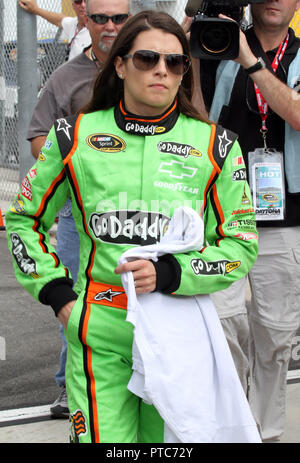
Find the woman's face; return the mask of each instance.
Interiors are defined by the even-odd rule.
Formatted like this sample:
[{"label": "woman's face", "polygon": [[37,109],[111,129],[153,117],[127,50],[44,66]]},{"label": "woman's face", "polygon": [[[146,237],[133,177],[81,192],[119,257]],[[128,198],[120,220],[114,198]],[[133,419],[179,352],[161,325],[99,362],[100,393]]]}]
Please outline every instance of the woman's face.
[{"label": "woman's face", "polygon": [[[117,75],[122,75],[124,82],[124,97],[126,109],[130,112],[140,115],[149,116],[158,115],[164,112],[172,103],[178,91],[182,79],[182,75],[177,75],[169,71],[166,65],[164,55],[161,55],[159,60],[155,67],[146,71],[137,69],[134,64],[132,58],[124,59],[117,57],[115,64]],[[166,54],[183,54],[182,45],[176,36],[158,29],[152,29],[147,31],[142,32],[137,36],[129,53],[130,55],[139,50],[149,50]]]}]

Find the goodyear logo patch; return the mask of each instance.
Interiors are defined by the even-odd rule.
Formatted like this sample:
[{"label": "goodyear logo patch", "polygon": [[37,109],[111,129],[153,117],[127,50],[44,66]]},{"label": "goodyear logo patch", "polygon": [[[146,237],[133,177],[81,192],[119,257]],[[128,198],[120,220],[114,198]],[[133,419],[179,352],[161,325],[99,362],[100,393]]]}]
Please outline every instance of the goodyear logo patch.
[{"label": "goodyear logo patch", "polygon": [[108,134],[93,134],[87,137],[86,140],[87,144],[92,148],[98,151],[109,153],[116,153],[122,151],[126,148],[126,144],[124,140],[116,135]]}]

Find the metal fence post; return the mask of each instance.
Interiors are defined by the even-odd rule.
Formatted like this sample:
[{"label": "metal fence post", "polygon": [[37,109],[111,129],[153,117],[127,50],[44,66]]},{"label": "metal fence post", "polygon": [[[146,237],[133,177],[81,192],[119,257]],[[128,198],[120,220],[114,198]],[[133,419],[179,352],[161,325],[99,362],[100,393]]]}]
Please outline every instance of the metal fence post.
[{"label": "metal fence post", "polygon": [[37,55],[37,28],[35,15],[30,14],[21,8],[17,6],[17,32],[18,54],[17,64],[18,86],[18,128],[20,163],[19,178],[21,182],[28,171],[31,168],[35,161],[31,153],[30,143],[26,140],[26,136],[34,107],[36,103],[38,88]]},{"label": "metal fence post", "polygon": [[0,0],[0,164],[1,166],[4,162],[6,150],[5,147],[5,111],[6,89],[5,83],[4,64],[4,0]]}]

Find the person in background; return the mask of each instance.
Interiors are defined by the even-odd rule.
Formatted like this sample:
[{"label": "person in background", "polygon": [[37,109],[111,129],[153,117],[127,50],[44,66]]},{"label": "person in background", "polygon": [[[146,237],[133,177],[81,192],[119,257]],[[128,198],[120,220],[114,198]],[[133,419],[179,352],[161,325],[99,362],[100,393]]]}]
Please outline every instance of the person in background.
[{"label": "person in background", "polygon": [[[300,4],[299,0],[267,0],[259,4],[251,4],[252,26],[240,34],[240,51],[237,60],[218,62],[202,59],[200,65],[203,96],[211,118],[238,134],[247,169],[247,175],[253,190],[253,199],[259,231],[259,256],[249,275],[251,290],[251,301],[248,308],[248,315],[250,334],[250,347],[249,351],[250,373],[249,404],[260,427],[263,442],[277,442],[284,431],[286,408],[286,389],[288,368],[291,352],[292,339],[300,323],[300,160],[299,156],[300,136],[300,40],[289,25]],[[233,286],[229,288],[227,299],[236,302],[242,298],[241,307],[245,305],[245,285],[235,291]],[[242,211],[234,218],[240,221],[245,219]]]},{"label": "person in background", "polygon": [[67,40],[68,44],[68,60],[73,58],[83,51],[84,48],[90,45],[91,41],[90,35],[86,25],[87,18],[86,17],[86,0],[72,0],[72,6],[76,16],[74,17],[68,17],[61,13],[49,11],[38,6],[36,0],[19,0],[18,2],[19,6],[29,13],[37,15],[58,27],[58,28],[62,29],[63,33],[62,38]]}]

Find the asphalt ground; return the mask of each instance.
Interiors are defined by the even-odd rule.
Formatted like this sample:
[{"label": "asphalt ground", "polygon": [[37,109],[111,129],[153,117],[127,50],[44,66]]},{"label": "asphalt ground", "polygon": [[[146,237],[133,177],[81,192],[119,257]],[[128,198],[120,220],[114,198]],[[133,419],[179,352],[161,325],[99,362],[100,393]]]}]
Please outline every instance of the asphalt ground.
[{"label": "asphalt ground", "polygon": [[0,331],[0,411],[15,408],[51,404],[59,394],[59,389],[54,380],[54,376],[59,366],[59,358],[61,346],[58,321],[52,309],[37,302],[22,288],[15,278],[12,263],[12,259],[8,250],[5,231],[0,231],[0,308],[1,312]]}]

